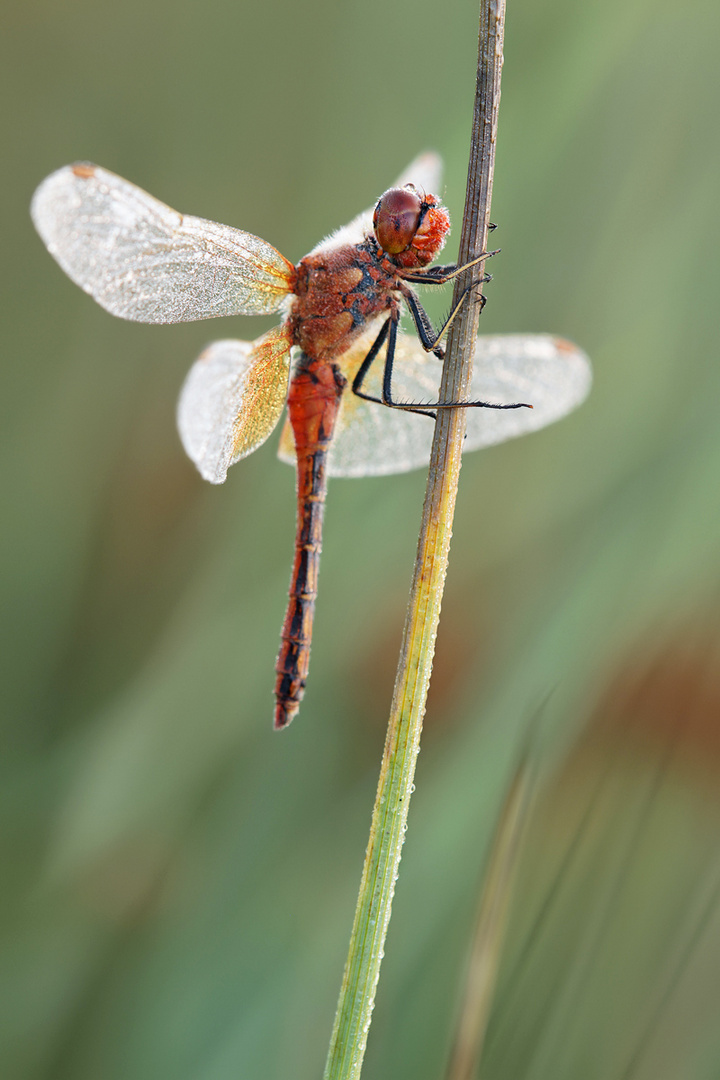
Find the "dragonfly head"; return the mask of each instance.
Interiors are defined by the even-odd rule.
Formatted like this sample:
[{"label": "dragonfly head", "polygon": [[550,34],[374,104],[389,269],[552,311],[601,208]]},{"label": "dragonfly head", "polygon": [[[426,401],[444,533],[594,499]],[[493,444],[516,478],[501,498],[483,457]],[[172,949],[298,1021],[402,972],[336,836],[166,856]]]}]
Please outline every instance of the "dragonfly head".
[{"label": "dragonfly head", "polygon": [[449,232],[450,224],[447,212],[435,196],[421,194],[411,183],[401,188],[391,188],[382,195],[376,205],[373,218],[373,226],[378,245],[400,266],[406,267],[427,265],[435,258],[441,249]]}]

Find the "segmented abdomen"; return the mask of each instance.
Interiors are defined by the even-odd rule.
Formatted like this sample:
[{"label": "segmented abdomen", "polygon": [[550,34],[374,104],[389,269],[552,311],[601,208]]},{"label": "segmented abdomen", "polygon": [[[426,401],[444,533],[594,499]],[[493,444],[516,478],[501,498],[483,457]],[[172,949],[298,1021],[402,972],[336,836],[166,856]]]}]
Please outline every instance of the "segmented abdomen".
[{"label": "segmented abdomen", "polygon": [[275,729],[287,726],[297,713],[307,679],[322,539],[324,508],[327,487],[326,462],[342,394],[346,381],[335,364],[310,361],[303,356],[293,377],[288,398],[288,411],[294,434],[297,459],[297,526],[294,561],[289,591],[289,601],[281,634],[281,644],[276,666],[276,686]]}]

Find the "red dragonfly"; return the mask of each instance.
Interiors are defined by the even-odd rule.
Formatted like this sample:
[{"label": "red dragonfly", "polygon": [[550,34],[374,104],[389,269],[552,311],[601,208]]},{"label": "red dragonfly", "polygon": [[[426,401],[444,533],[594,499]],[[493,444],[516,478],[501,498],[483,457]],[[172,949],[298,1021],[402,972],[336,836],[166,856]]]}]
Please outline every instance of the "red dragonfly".
[{"label": "red dragonfly", "polygon": [[[223,483],[229,466],[252,452],[269,437],[287,403],[288,417],[280,440],[279,457],[297,467],[297,529],[290,595],[276,668],[275,728],[286,727],[298,711],[307,678],[328,476],[386,475],[422,466],[428,462],[433,428],[419,413],[434,417],[439,408],[470,407],[465,447],[472,450],[542,427],[574,408],[588,393],[591,376],[586,354],[566,341],[546,335],[513,335],[478,338],[470,402],[437,402],[443,336],[460,304],[436,332],[413,287],[444,285],[467,267],[430,265],[442,249],[450,228],[448,213],[431,191],[440,188],[440,161],[434,153],[419,157],[373,207],[330,236],[294,265],[263,239],[231,227],[178,213],[134,185],[97,166],[81,163],[59,169],[40,185],[32,201],[32,218],[47,248],[65,272],[111,314],[139,322],[172,323],[239,314],[285,313],[282,323],[252,343],[228,339],[211,344],[191,368],[179,399],[178,424],[183,445],[205,480]],[[410,311],[417,337],[398,332],[402,304]],[[526,397],[533,411],[513,399]]]}]

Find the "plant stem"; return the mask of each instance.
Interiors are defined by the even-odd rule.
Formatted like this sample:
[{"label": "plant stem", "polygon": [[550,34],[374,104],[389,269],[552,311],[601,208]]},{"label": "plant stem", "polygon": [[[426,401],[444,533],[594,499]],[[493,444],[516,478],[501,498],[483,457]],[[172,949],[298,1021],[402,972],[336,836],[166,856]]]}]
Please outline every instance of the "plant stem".
[{"label": "plant stem", "polygon": [[[352,932],[324,1076],[326,1080],[356,1080],[360,1076],[403,843],[426,702],[448,558],[465,427],[465,409],[447,409],[438,411],[416,560],[381,770]],[[468,262],[485,250],[490,209],[500,88],[505,0],[481,0],[478,67],[472,138],[459,262]],[[451,327],[439,399],[455,401],[467,398],[480,308],[479,290],[473,290]],[[466,287],[483,276],[477,266],[456,280],[454,298],[456,302]]]}]

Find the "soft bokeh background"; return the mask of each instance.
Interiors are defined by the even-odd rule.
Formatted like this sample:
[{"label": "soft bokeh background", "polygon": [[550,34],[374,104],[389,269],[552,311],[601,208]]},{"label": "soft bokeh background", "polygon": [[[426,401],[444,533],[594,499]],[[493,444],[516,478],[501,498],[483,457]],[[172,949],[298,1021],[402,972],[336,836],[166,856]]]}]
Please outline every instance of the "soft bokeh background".
[{"label": "soft bokeh background", "polygon": [[[223,489],[205,486],[181,453],[173,413],[183,375],[203,345],[217,336],[257,337],[270,320],[143,328],[111,319],[65,278],[34,236],[26,208],[35,185],[58,165],[84,158],[105,165],[180,209],[252,230],[295,259],[370,202],[421,148],[436,147],[447,160],[446,202],[460,222],[477,48],[475,3],[321,3],[5,0],[2,43],[2,555],[3,882],[4,1080],[298,1080],[320,1076],[352,917],[419,523],[423,475],[331,483],[311,679],[299,720],[281,737],[271,731],[273,666],[289,573],[294,516],[292,471],[275,461],[273,441],[233,471]],[[587,406],[551,430],[466,458],[417,789],[364,1076],[395,1079],[442,1076],[484,853],[523,730],[543,702],[539,736],[549,771],[531,825],[487,1047],[487,1080],[708,1079],[720,1076],[718,917],[720,720],[720,365],[718,361],[718,6],[706,2],[510,0],[493,218],[500,223],[484,331],[554,331],[580,342],[595,360],[596,386]]]}]

